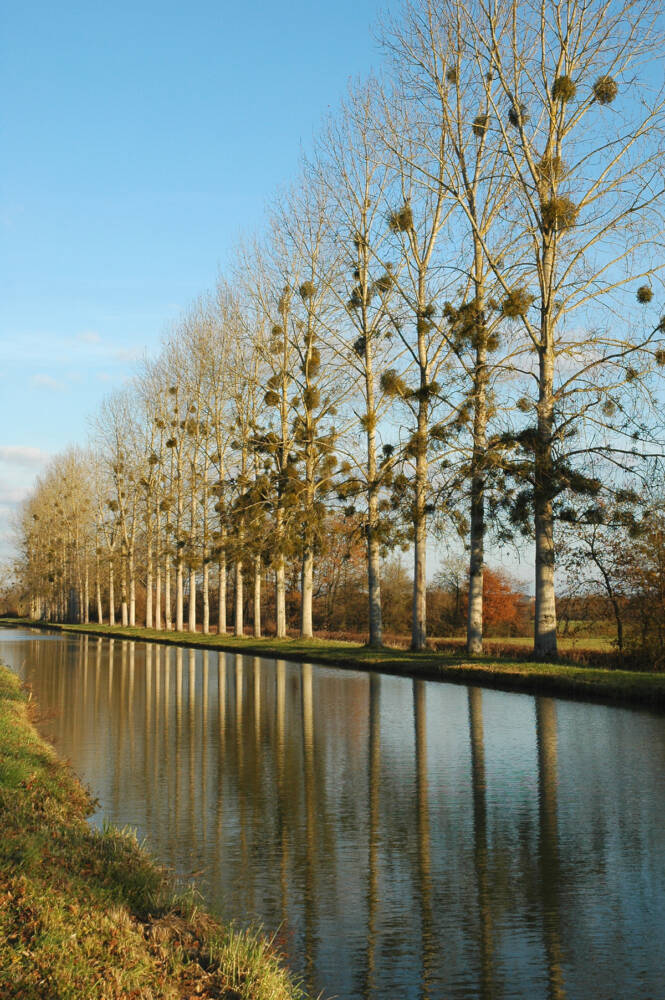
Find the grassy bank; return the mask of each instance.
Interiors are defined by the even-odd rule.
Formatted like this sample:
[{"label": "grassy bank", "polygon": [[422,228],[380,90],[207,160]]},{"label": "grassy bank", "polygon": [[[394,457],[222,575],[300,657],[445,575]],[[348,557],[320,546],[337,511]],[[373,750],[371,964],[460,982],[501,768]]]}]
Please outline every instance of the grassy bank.
[{"label": "grassy bank", "polygon": [[233,652],[362,670],[375,670],[388,673],[535,693],[665,709],[665,674],[583,666],[564,660],[553,663],[533,662],[520,657],[490,655],[471,659],[458,650],[427,650],[419,653],[393,648],[371,649],[361,644],[340,641],[236,637],[184,632],[173,632],[103,625],[47,625],[19,619],[0,619],[0,625],[25,625],[71,632]]},{"label": "grassy bank", "polygon": [[93,807],[90,798],[70,771],[41,739],[30,721],[30,707],[15,676],[0,664],[0,996],[5,1000],[56,1000],[183,998],[223,998],[227,1000],[300,1000],[303,996],[268,943],[256,935],[236,932],[221,925],[185,899],[175,897],[168,877],[130,835],[116,830],[94,831],[85,820]]}]

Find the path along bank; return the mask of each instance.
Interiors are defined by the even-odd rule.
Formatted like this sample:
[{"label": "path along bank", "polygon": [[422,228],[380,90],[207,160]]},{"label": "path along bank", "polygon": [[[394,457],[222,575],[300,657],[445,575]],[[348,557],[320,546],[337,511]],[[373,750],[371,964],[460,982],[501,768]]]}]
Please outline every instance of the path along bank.
[{"label": "path along bank", "polygon": [[281,963],[280,957],[262,936],[225,927],[195,905],[194,898],[175,896],[171,879],[129,833],[112,828],[97,831],[86,822],[95,804],[70,769],[38,734],[33,722],[39,713],[13,673],[0,664],[0,996],[5,1000],[145,1000],[193,998],[224,1000],[305,1000],[305,996]]},{"label": "path along bank", "polygon": [[28,626],[43,629],[230,652],[352,669],[387,673],[530,693],[647,707],[660,711],[665,710],[665,673],[580,666],[563,660],[552,663],[533,662],[520,659],[484,657],[470,659],[458,653],[427,650],[419,653],[388,647],[373,649],[363,645],[339,641],[236,637],[224,635],[166,631],[94,624],[84,625],[36,622],[26,619],[0,619],[0,625]]}]

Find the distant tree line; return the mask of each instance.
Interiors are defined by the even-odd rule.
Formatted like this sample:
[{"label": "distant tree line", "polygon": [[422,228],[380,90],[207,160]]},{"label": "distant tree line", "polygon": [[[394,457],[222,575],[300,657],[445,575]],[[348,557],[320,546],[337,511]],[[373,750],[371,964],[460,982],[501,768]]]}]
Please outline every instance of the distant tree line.
[{"label": "distant tree line", "polygon": [[297,603],[299,633],[310,637],[321,610],[321,566],[358,573],[370,645],[380,645],[393,598],[381,568],[394,550],[413,551],[409,624],[413,649],[423,649],[434,607],[428,597],[426,550],[431,535],[459,534],[468,548],[464,609],[469,654],[482,652],[487,536],[499,544],[530,537],[535,544],[534,652],[542,658],[557,655],[555,568],[566,539],[611,525],[618,515],[629,538],[647,538],[656,507],[645,500],[644,481],[658,482],[662,443],[658,398],[665,355],[663,220],[665,165],[662,5],[654,0],[623,2],[415,0],[382,28],[386,75],[357,86],[326,124],[292,189],[278,198],[261,235],[240,247],[229,272],[182,317],[157,358],[141,367],[128,389],[104,401],[90,445],[55,458],[25,505],[21,523],[21,584],[34,615],[137,623],[137,592],[146,593],[142,618],[149,627],[243,632],[247,618],[260,635],[269,579],[275,633],[284,636]]}]

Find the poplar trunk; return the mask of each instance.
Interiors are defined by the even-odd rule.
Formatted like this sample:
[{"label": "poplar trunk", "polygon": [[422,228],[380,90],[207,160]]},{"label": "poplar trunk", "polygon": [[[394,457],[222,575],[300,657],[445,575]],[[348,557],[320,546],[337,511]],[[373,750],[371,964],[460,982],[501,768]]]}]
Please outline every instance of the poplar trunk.
[{"label": "poplar trunk", "polygon": [[218,565],[218,627],[217,625],[218,634],[226,634],[227,628],[227,577],[226,552],[221,552]]},{"label": "poplar trunk", "polygon": [[129,625],[134,628],[136,624],[136,587],[135,574],[134,553],[132,548],[128,559],[129,581]]},{"label": "poplar trunk", "polygon": [[261,557],[256,555],[254,563],[254,582],[253,605],[253,631],[254,637],[261,637]]},{"label": "poplar trunk", "polygon": [[188,625],[189,631],[196,632],[196,569],[190,569],[189,578],[189,612]]},{"label": "poplar trunk", "polygon": [[235,628],[234,633],[236,637],[241,637],[244,635],[243,614],[243,567],[241,561],[236,561],[235,566]]},{"label": "poplar trunk", "polygon": [[183,567],[180,555],[178,555],[176,563],[176,621],[175,625],[176,631],[182,631],[184,622],[183,595]]},{"label": "poplar trunk", "polygon": [[312,616],[313,582],[313,552],[311,547],[308,543],[305,548],[302,559],[301,578],[301,621],[300,634],[302,638],[309,638],[313,637]]},{"label": "poplar trunk", "polygon": [[127,627],[129,622],[128,611],[127,575],[127,561],[125,556],[123,554],[121,565],[121,622],[123,627]]},{"label": "poplar trunk", "polygon": [[210,614],[209,591],[209,567],[207,562],[205,562],[203,568],[202,590],[203,606],[203,611],[202,630],[204,634],[209,634],[210,628]]},{"label": "poplar trunk", "polygon": [[485,531],[484,514],[485,469],[487,412],[486,386],[487,378],[486,347],[484,343],[477,351],[474,382],[474,407],[473,450],[471,472],[469,589],[467,629],[467,655],[481,655],[483,648],[483,604],[484,540]]},{"label": "poplar trunk", "polygon": [[172,613],[171,590],[171,565],[170,558],[167,553],[165,557],[164,574],[165,578],[164,589],[164,606],[165,626],[166,630],[170,631],[172,627]]},{"label": "poplar trunk", "polygon": [[552,433],[554,418],[553,383],[554,357],[551,334],[545,321],[543,327],[543,343],[540,353],[540,379],[537,433],[535,452],[535,475],[534,498],[535,522],[535,606],[534,651],[535,656],[542,659],[555,658],[557,654],[555,587],[554,575],[555,567],[554,533],[552,497],[553,474]]},{"label": "poplar trunk", "polygon": [[109,623],[111,626],[115,625],[115,605],[114,582],[114,570],[112,560],[109,563]]},{"label": "poplar trunk", "polygon": [[146,584],[146,603],[145,622],[146,628],[153,629],[153,558],[151,541],[149,540],[147,546]]},{"label": "poplar trunk", "polygon": [[284,557],[280,552],[276,568],[276,632],[277,638],[286,638],[287,632],[286,609],[286,585],[285,562]]}]

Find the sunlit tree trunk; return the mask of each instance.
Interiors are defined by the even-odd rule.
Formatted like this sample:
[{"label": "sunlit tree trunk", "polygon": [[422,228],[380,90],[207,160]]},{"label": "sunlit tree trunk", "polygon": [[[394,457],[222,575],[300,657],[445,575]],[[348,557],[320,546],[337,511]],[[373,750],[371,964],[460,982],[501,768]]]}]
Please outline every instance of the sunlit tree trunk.
[{"label": "sunlit tree trunk", "polygon": [[285,561],[283,553],[279,553],[277,558],[276,571],[276,632],[277,638],[285,638],[287,634],[286,607],[286,582]]},{"label": "sunlit tree trunk", "polygon": [[133,544],[129,551],[128,560],[129,584],[129,625],[134,628],[136,624],[136,591],[135,568],[135,558]]},{"label": "sunlit tree trunk", "polygon": [[172,608],[171,585],[171,560],[168,551],[164,558],[164,605],[165,627],[168,632],[172,629]]},{"label": "sunlit tree trunk", "polygon": [[127,627],[129,622],[128,607],[127,569],[127,556],[123,551],[121,558],[121,619],[123,627]]},{"label": "sunlit tree trunk", "polygon": [[253,631],[254,637],[261,637],[261,574],[262,570],[261,561],[261,557],[257,555],[254,561],[254,580],[253,603]]},{"label": "sunlit tree trunk", "polygon": [[219,555],[218,566],[218,623],[217,628],[218,634],[226,634],[227,628],[227,570],[226,553],[223,548]]},{"label": "sunlit tree trunk", "polygon": [[145,622],[146,628],[153,629],[153,555],[152,532],[152,518],[150,510],[150,498],[148,498],[148,522],[147,541],[146,564],[146,603]]},{"label": "sunlit tree trunk", "polygon": [[471,502],[470,535],[469,584],[467,634],[467,654],[472,655],[481,655],[483,647],[483,587],[485,520],[485,476],[484,467],[487,445],[487,353],[485,342],[478,346],[474,378],[474,409],[473,450],[471,472]]},{"label": "sunlit tree trunk", "polygon": [[196,578],[196,569],[192,567],[189,574],[189,612],[188,625],[189,631],[196,632],[196,599],[197,595]]},{"label": "sunlit tree trunk", "polygon": [[210,610],[209,587],[209,565],[206,559],[204,563],[202,571],[202,591],[203,607],[202,630],[204,634],[208,634],[210,630]]},{"label": "sunlit tree trunk", "polygon": [[89,622],[89,605],[90,601],[89,584],[89,563],[86,555],[84,575],[83,620],[87,625]]},{"label": "sunlit tree trunk", "polygon": [[301,611],[300,634],[304,639],[313,637],[312,613],[313,591],[313,570],[314,558],[311,544],[306,541],[303,553],[301,571]]},{"label": "sunlit tree trunk", "polygon": [[112,553],[109,558],[109,624],[113,626],[115,623],[115,604],[114,581],[114,569]]},{"label": "sunlit tree trunk", "polygon": [[235,636],[240,637],[244,636],[243,613],[243,565],[241,559],[236,559],[235,566],[235,628],[234,632]]}]

